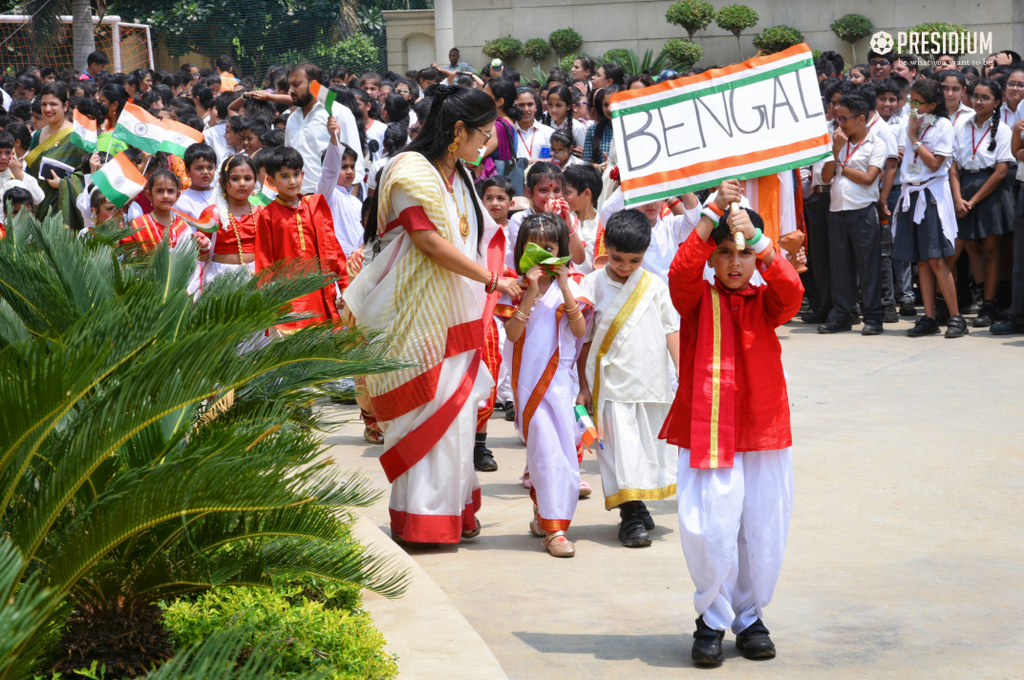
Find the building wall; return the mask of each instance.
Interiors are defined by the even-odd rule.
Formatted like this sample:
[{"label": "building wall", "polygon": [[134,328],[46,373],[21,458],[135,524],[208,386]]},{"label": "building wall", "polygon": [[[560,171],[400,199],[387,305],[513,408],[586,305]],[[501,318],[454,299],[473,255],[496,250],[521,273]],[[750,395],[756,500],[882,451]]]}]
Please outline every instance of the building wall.
[{"label": "building wall", "polygon": [[[460,48],[462,59],[479,68],[491,61],[481,51],[485,41],[509,35],[522,40],[538,37],[546,39],[553,29],[572,26],[585,40],[581,52],[598,56],[612,48],[632,49],[642,56],[648,48],[658,52],[667,38],[686,37],[685,29],[666,23],[665,13],[672,0],[565,0],[558,4],[545,0],[453,0],[455,45]],[[1013,49],[1020,51],[1024,40],[1024,0],[867,0],[854,4],[840,0],[741,0],[760,14],[759,25],[741,35],[744,59],[755,55],[752,38],[764,28],[784,24],[800,30],[811,48],[837,51],[850,61],[850,46],[837,38],[828,27],[832,21],[850,12],[865,14],[878,29],[892,34],[926,21],[940,21],[964,25],[971,31],[991,31],[994,50]],[[702,45],[705,55],[699,66],[725,65],[739,60],[736,37],[712,25],[708,29],[697,34],[694,40]],[[862,62],[869,49],[869,37],[856,44],[858,60]],[[534,64],[521,56],[513,66],[527,72]],[[734,0],[711,0],[717,10]],[[543,65],[548,70],[555,62],[553,53]]]}]

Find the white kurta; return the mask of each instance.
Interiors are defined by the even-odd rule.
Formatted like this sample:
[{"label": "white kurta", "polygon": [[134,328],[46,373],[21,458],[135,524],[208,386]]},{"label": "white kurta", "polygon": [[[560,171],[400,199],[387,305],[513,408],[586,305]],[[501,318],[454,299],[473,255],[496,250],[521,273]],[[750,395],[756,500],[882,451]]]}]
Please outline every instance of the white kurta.
[{"label": "white kurta", "polygon": [[672,305],[668,289],[659,278],[639,269],[623,284],[612,281],[606,268],[588,275],[583,282],[583,294],[594,301],[595,309],[587,366],[587,381],[595,401],[593,406],[603,446],[597,452],[607,510],[632,500],[661,500],[675,495],[678,448],[658,438],[674,396],[671,377],[677,372],[667,355],[666,336],[679,330],[679,316]]}]

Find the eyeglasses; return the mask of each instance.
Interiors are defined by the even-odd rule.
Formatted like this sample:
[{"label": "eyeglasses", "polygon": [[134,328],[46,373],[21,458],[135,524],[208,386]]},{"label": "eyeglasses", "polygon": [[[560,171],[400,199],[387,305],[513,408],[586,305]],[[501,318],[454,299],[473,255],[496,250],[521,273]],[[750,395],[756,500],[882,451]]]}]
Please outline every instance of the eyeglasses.
[{"label": "eyeglasses", "polygon": [[834,120],[841,125],[845,124],[848,121],[853,120],[860,117],[860,116],[847,117],[843,116],[834,116]]},{"label": "eyeglasses", "polygon": [[971,98],[975,101],[979,102],[984,103],[995,101],[995,98],[985,95],[972,95]]},{"label": "eyeglasses", "polygon": [[882,67],[891,65],[887,60],[873,60],[869,62],[869,66],[878,67]]},{"label": "eyeglasses", "polygon": [[1005,87],[1008,89],[1024,89],[1024,83],[1020,82],[1007,82]]},{"label": "eyeglasses", "polygon": [[397,89],[399,90],[395,90],[395,92],[402,95],[406,95],[410,93],[410,90],[406,89]]},{"label": "eyeglasses", "polygon": [[493,135],[492,133],[488,133],[483,131],[478,128],[471,128],[473,129],[480,132],[484,135],[484,144],[486,145],[491,139]]}]

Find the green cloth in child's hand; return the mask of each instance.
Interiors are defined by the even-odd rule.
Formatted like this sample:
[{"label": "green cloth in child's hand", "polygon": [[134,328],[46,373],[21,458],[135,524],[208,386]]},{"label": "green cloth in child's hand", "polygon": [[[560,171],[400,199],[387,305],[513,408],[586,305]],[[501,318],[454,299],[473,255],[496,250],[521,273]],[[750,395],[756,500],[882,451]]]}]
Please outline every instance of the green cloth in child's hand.
[{"label": "green cloth in child's hand", "polygon": [[550,274],[554,267],[564,265],[569,262],[570,256],[560,257],[554,257],[547,251],[534,242],[527,243],[519,262],[520,271],[524,274],[528,272],[533,266],[540,265]]}]

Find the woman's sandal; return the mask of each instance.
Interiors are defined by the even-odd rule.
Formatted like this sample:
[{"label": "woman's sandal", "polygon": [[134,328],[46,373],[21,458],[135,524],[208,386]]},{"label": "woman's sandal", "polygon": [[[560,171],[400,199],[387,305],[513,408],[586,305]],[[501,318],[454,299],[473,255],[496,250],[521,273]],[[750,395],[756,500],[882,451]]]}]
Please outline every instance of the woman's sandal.
[{"label": "woman's sandal", "polygon": [[537,538],[543,538],[546,536],[546,532],[541,527],[539,513],[537,506],[534,506],[534,517],[529,526],[530,534]]},{"label": "woman's sandal", "polygon": [[481,534],[482,525],[477,517],[474,515],[475,527],[473,530],[467,531],[462,531],[461,536],[462,540],[467,540],[475,538]]},{"label": "woman's sandal", "polygon": [[361,409],[361,416],[364,422],[365,426],[363,435],[365,440],[372,444],[383,444],[384,437],[381,429],[372,415]]},{"label": "woman's sandal", "polygon": [[575,548],[573,543],[566,538],[564,531],[557,531],[548,535],[543,542],[544,546],[552,556],[559,557],[572,557],[575,553]]}]

